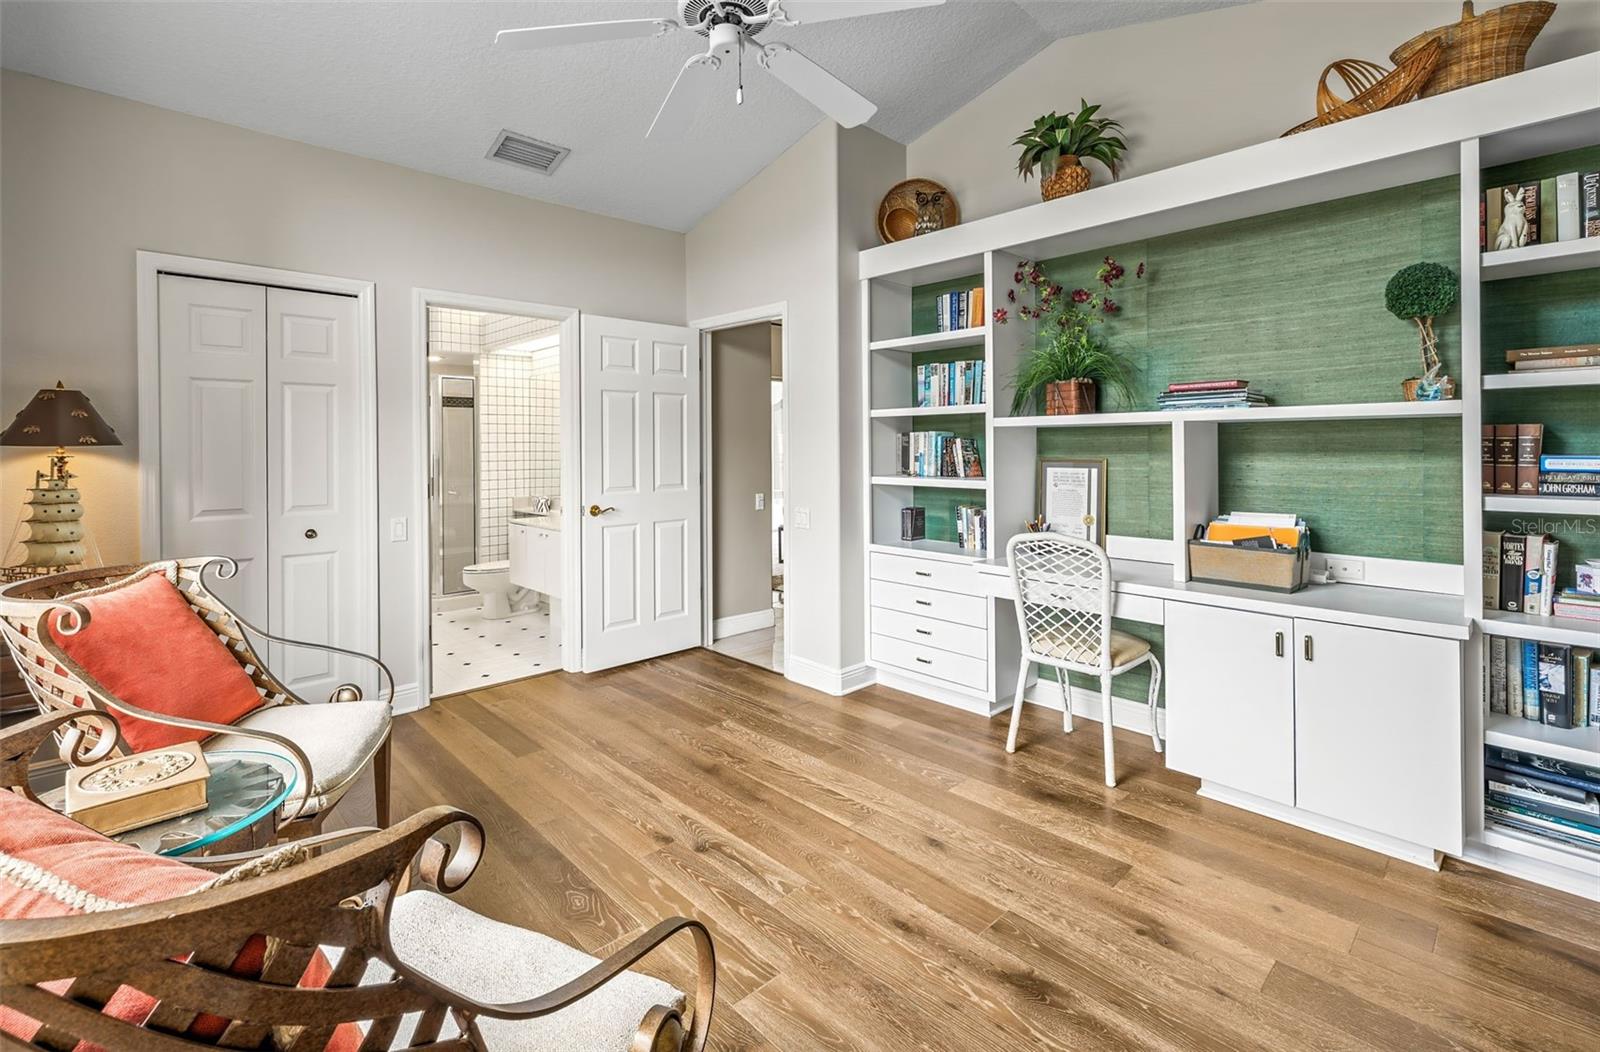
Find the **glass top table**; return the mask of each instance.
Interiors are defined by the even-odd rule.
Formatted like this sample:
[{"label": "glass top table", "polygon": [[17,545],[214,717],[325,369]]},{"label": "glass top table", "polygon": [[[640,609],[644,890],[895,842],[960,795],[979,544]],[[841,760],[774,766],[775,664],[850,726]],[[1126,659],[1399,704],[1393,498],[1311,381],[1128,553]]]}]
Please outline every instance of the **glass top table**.
[{"label": "glass top table", "polygon": [[[277,831],[279,807],[289,798],[296,785],[296,769],[284,757],[272,753],[244,750],[219,750],[204,754],[211,773],[207,782],[207,804],[205,809],[112,835],[111,839],[157,854],[172,857],[249,849],[268,845]],[[64,814],[65,790],[60,786],[44,789],[34,787],[41,802]]]}]

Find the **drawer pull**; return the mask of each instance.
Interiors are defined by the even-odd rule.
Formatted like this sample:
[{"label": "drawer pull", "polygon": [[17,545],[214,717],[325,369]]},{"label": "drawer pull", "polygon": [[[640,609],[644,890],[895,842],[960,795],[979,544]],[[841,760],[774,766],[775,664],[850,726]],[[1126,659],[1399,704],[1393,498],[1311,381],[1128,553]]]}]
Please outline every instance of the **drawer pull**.
[{"label": "drawer pull", "polygon": [[927,578],[931,578],[933,575],[931,571],[917,570],[912,572],[917,576]]},{"label": "drawer pull", "polygon": [[1308,634],[1304,637],[1303,651],[1305,660],[1309,662],[1313,660],[1313,637]]},{"label": "drawer pull", "polygon": [[933,633],[929,630],[920,628],[915,629],[915,631],[918,634],[931,637]]},{"label": "drawer pull", "polygon": [[915,599],[914,601],[916,605],[928,607],[932,607],[932,602],[924,599]]},{"label": "drawer pull", "polygon": [[933,664],[932,660],[919,656],[914,659],[919,663],[930,666]]},{"label": "drawer pull", "polygon": [[1285,637],[1282,631],[1275,632],[1275,656],[1280,658],[1284,656],[1284,651]]}]

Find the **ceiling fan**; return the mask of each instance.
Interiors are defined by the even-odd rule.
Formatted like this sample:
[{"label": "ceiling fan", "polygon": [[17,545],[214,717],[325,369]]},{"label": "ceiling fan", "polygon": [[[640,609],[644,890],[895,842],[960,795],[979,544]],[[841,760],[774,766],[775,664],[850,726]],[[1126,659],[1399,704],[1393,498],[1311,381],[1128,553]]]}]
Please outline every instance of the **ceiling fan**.
[{"label": "ceiling fan", "polygon": [[946,0],[678,0],[678,19],[650,18],[500,30],[496,35],[497,46],[525,49],[668,35],[685,29],[709,40],[709,49],[686,60],[646,134],[646,138],[683,134],[717,83],[715,75],[727,60],[737,67],[736,102],[743,104],[743,51],[753,49],[757,64],[844,127],[855,127],[872,118],[877,106],[793,48],[782,42],[758,43],[754,38],[773,27],[784,27],[940,5]]}]

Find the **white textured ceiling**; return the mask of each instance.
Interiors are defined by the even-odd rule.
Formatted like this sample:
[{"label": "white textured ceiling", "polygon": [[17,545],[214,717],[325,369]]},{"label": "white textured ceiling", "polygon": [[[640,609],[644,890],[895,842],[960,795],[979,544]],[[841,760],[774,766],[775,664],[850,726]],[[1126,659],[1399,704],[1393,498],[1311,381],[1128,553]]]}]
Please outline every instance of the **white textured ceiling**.
[{"label": "white textured ceiling", "polygon": [[[9,0],[0,6],[0,57],[5,67],[195,115],[530,197],[680,231],[686,230],[817,124],[819,113],[758,69],[746,69],[745,106],[734,106],[731,81],[680,142],[646,142],[643,134],[684,59],[704,42],[689,34],[523,53],[491,47],[499,28],[608,19],[673,16],[673,0],[536,0],[532,2],[192,2]],[[902,143],[911,141],[1057,38],[1218,7],[1240,0],[953,0],[945,6],[771,31],[771,39],[786,40],[879,105],[870,127]],[[552,177],[521,170],[483,157],[502,127],[572,148],[572,152]],[[1073,105],[1064,100],[1041,100],[1041,107]]]}]

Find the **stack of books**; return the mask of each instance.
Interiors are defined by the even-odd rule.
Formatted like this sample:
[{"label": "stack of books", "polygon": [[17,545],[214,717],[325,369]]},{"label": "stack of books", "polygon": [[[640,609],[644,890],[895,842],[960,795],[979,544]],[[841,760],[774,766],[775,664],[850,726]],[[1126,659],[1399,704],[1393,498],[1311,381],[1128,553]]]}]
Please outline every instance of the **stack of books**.
[{"label": "stack of books", "polygon": [[1483,598],[1485,609],[1548,616],[1552,613],[1557,588],[1555,581],[1560,542],[1545,534],[1522,534],[1506,531],[1484,531],[1482,542]]},{"label": "stack of books", "polygon": [[935,312],[937,331],[942,332],[957,331],[984,325],[984,289],[979,287],[965,291],[953,291],[940,294],[936,299]]},{"label": "stack of books", "polygon": [[960,437],[949,431],[912,431],[898,434],[896,472],[903,476],[930,478],[962,478],[983,479],[983,468],[979,446],[977,439]]},{"label": "stack of books", "polygon": [[985,404],[985,373],[984,362],[980,360],[960,361],[919,365],[914,368],[913,395],[915,407],[922,408],[961,405],[981,406]]},{"label": "stack of books", "polygon": [[1488,252],[1600,236],[1600,171],[1568,173],[1551,178],[1486,188],[1480,210],[1480,250]]},{"label": "stack of books", "polygon": [[1168,411],[1231,408],[1245,408],[1266,404],[1266,398],[1251,388],[1246,380],[1229,379],[1194,381],[1169,384],[1166,390],[1156,398],[1160,409]]},{"label": "stack of books", "polygon": [[1539,495],[1560,496],[1600,497],[1600,455],[1563,455],[1543,455],[1539,458],[1538,491]]},{"label": "stack of books", "polygon": [[1482,492],[1504,495],[1579,496],[1600,497],[1600,455],[1570,454],[1545,454],[1542,448],[1544,429],[1543,424],[1484,424],[1481,431]]},{"label": "stack of books", "polygon": [[1485,821],[1491,826],[1505,827],[1570,847],[1600,854],[1600,771],[1595,766],[1566,762],[1514,749],[1485,746]]},{"label": "stack of books", "polygon": [[1600,344],[1587,343],[1568,345],[1515,349],[1505,352],[1505,359],[1510,369],[1515,372],[1544,371],[1544,370],[1600,366]]},{"label": "stack of books", "polygon": [[982,506],[958,506],[956,520],[957,532],[957,543],[964,549],[972,551],[986,550],[988,542],[986,509]]},{"label": "stack of books", "polygon": [[1596,662],[1593,648],[1492,636],[1489,642],[1489,659],[1485,665],[1485,692],[1491,713],[1515,716],[1563,729],[1600,726],[1600,669]]}]

